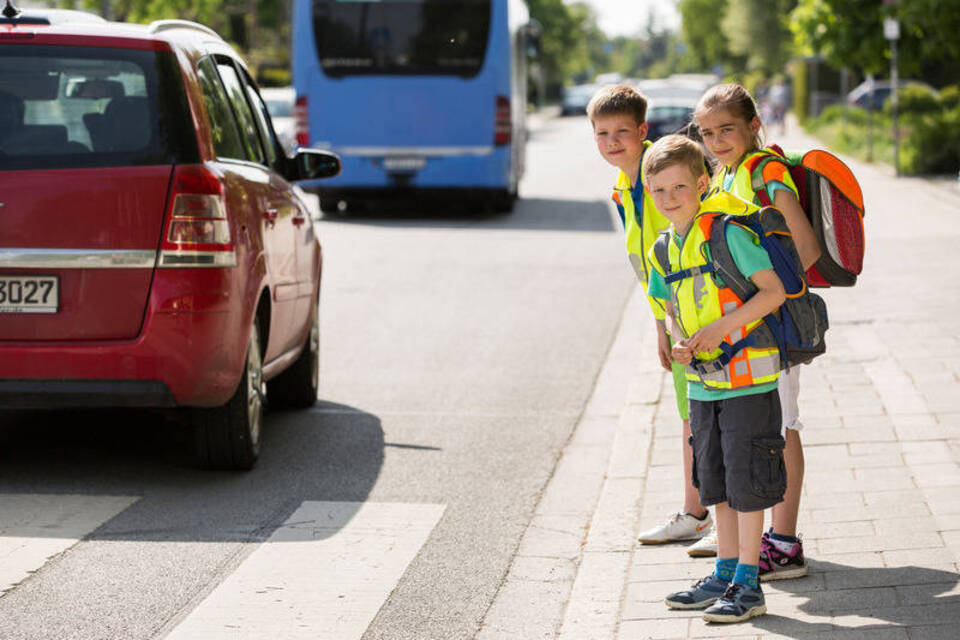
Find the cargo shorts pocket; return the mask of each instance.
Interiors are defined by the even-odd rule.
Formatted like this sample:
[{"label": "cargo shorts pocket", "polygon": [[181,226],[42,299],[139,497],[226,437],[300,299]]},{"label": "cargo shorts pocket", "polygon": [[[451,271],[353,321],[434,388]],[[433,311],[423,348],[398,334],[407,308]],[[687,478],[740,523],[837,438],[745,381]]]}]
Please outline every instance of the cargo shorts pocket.
[{"label": "cargo shorts pocket", "polygon": [[692,435],[688,437],[688,444],[690,445],[692,453],[691,478],[693,487],[699,489],[700,485],[697,473],[697,453],[694,444],[694,439]]},{"label": "cargo shorts pocket", "polygon": [[757,496],[769,498],[781,498],[786,489],[786,471],[783,456],[785,441],[782,437],[772,437],[756,438],[752,441],[750,466],[752,486]]}]

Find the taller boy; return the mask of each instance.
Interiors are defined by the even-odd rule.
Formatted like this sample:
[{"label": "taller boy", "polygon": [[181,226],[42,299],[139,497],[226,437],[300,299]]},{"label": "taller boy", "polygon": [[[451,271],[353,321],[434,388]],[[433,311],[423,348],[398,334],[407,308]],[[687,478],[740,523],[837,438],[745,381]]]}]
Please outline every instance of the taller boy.
[{"label": "taller boy", "polygon": [[[644,189],[641,165],[644,153],[651,143],[645,140],[648,128],[645,120],[647,101],[636,89],[625,85],[612,85],[603,88],[593,97],[587,108],[598,150],[605,160],[619,169],[613,197],[624,225],[627,252],[642,287],[646,291],[651,270],[648,252],[661,232],[669,227],[670,222],[658,210],[650,195]],[[658,350],[661,366],[672,371],[678,409],[683,425],[684,500],[682,510],[670,516],[663,524],[641,533],[638,541],[649,544],[702,538],[710,529],[712,524],[709,511],[700,505],[698,493],[691,482],[692,451],[688,443],[690,432],[686,381],[683,366],[672,362],[670,341],[664,325],[665,307],[662,302],[647,296],[658,328]],[[713,555],[716,549],[704,548],[699,555]]]}]

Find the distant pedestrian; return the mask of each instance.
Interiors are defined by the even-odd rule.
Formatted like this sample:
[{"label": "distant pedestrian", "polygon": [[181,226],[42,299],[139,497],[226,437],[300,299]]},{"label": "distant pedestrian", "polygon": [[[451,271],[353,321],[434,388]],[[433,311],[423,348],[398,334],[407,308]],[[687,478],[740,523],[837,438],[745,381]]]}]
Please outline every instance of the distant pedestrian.
[{"label": "distant pedestrian", "polygon": [[791,92],[789,87],[782,78],[778,76],[773,84],[769,89],[765,98],[770,103],[772,118],[772,122],[778,126],[780,135],[786,134],[786,114],[789,108],[791,101]]},{"label": "distant pedestrian", "polygon": [[674,360],[687,366],[696,359],[700,366],[686,367],[694,463],[694,479],[703,505],[715,505],[718,548],[715,571],[687,589],[666,596],[665,603],[673,609],[703,609],[703,619],[713,622],[738,622],[764,614],[767,606],[759,581],[759,559],[764,510],[781,501],[787,484],[782,457],[781,412],[777,386],[780,362],[778,349],[740,345],[740,351],[730,351],[730,341],[746,335],[786,300],[784,289],[765,249],[758,244],[752,232],[736,224],[727,224],[721,237],[734,265],[756,288],[756,294],[742,302],[710,275],[711,255],[720,248],[711,231],[715,213],[736,215],[759,209],[728,192],[714,191],[701,201],[710,186],[700,145],[682,136],[667,136],[651,146],[642,164],[648,188],[660,211],[671,221],[671,227],[656,243],[649,256],[653,267],[647,292],[666,305],[668,317],[675,330]]},{"label": "distant pedestrian", "polygon": [[[700,130],[705,146],[720,164],[714,174],[714,186],[757,204],[751,173],[747,168],[751,159],[761,152],[763,144],[761,123],[755,102],[745,88],[738,84],[725,84],[713,87],[702,96],[695,110],[694,119]],[[798,400],[801,367],[795,366],[781,375],[779,387],[780,399],[783,411],[783,428],[786,441],[785,456],[788,484],[783,503],[773,506],[771,529],[763,533],[760,561],[760,574],[763,581],[806,576],[808,571],[802,544],[796,531],[804,472],[804,458],[799,431],[804,427],[800,421]],[[783,213],[805,271],[820,258],[820,248],[808,218],[800,207],[797,189],[786,166],[780,162],[771,161],[764,166],[761,176],[766,192],[776,208]]]},{"label": "distant pedestrian", "polygon": [[[587,108],[598,150],[605,160],[619,170],[613,196],[624,226],[627,252],[641,286],[646,290],[650,269],[647,253],[660,233],[669,226],[669,222],[658,210],[650,195],[645,191],[641,171],[641,161],[651,143],[645,139],[647,132],[646,114],[647,102],[644,96],[634,88],[626,85],[611,85],[601,89],[591,100]],[[658,544],[677,541],[698,540],[688,551],[692,555],[713,556],[716,552],[716,542],[714,536],[704,537],[712,528],[712,519],[708,510],[700,504],[698,494],[691,482],[692,451],[688,441],[690,433],[686,381],[683,367],[671,360],[671,343],[664,324],[665,310],[661,302],[650,298],[649,302],[657,327],[659,361],[664,369],[672,372],[678,412],[682,422],[682,454],[684,471],[682,508],[668,517],[665,522],[639,534],[639,542],[646,544]]]}]

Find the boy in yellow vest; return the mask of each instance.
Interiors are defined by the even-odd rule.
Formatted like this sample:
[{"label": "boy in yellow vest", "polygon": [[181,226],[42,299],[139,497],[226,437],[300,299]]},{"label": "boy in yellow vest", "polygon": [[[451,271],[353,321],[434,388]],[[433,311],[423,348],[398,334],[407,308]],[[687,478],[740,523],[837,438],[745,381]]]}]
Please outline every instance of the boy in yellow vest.
[{"label": "boy in yellow vest", "polygon": [[701,201],[709,183],[700,146],[683,136],[667,136],[648,148],[642,164],[647,187],[660,212],[672,222],[669,229],[650,252],[649,295],[664,302],[674,338],[673,359],[686,366],[694,463],[693,480],[704,506],[715,505],[718,550],[715,571],[689,588],[666,596],[668,607],[679,609],[704,609],[703,619],[714,622],[738,622],[766,613],[766,605],[757,574],[764,510],[782,501],[786,485],[781,428],[781,409],[777,388],[779,349],[744,346],[744,338],[786,299],[784,289],[767,254],[750,231],[733,223],[726,226],[724,237],[737,269],[756,286],[758,292],[743,302],[714,276],[709,241],[715,213],[741,214],[756,207],[722,190]]},{"label": "boy in yellow vest", "polygon": [[[605,160],[619,169],[613,197],[624,225],[627,252],[642,287],[646,290],[650,268],[647,254],[660,232],[667,228],[669,221],[659,212],[644,188],[640,171],[642,158],[651,142],[645,140],[648,126],[645,120],[647,101],[635,88],[625,85],[611,85],[601,89],[591,100],[587,108],[598,150]],[[662,524],[640,533],[637,539],[644,544],[658,544],[676,541],[701,539],[711,530],[712,522],[709,511],[699,504],[699,496],[689,480],[692,455],[688,442],[689,434],[688,405],[683,367],[671,361],[671,345],[664,326],[664,304],[650,297],[649,302],[658,327],[658,351],[661,364],[668,371],[672,370],[678,410],[683,424],[684,500],[682,510],[673,514]],[[692,555],[710,556],[716,554],[712,534],[709,540],[702,540],[687,551]]]}]

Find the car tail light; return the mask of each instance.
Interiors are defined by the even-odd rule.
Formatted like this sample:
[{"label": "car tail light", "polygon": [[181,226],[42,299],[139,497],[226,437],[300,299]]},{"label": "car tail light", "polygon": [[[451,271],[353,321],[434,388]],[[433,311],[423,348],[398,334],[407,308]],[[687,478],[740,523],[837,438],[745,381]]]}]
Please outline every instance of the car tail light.
[{"label": "car tail light", "polygon": [[306,96],[298,96],[295,102],[294,109],[294,116],[296,140],[298,146],[306,147],[310,146],[310,139],[308,109],[308,102]]},{"label": "car tail light", "polygon": [[222,182],[211,170],[202,165],[181,165],[176,168],[172,182],[169,212],[161,246],[160,267],[236,267],[236,253],[227,216]]},{"label": "car tail light", "polygon": [[507,145],[511,143],[512,133],[512,126],[511,107],[510,100],[504,96],[496,96],[496,103],[495,128],[494,144],[498,146]]}]

